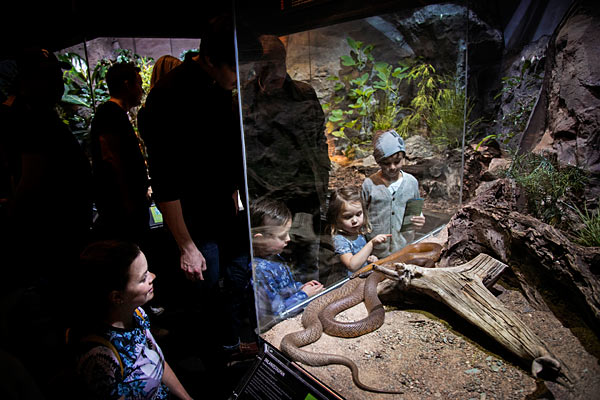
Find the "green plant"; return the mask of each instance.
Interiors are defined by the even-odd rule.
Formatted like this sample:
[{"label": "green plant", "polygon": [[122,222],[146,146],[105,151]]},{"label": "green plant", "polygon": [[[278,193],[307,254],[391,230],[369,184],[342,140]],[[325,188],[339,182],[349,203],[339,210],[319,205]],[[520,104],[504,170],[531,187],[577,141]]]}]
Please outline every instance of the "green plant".
[{"label": "green plant", "polygon": [[[188,53],[197,53],[196,54],[200,51],[199,50],[198,48],[194,48],[190,49],[184,50],[180,53],[179,58],[180,60],[184,61]],[[195,54],[191,54],[193,55]]]},{"label": "green plant", "polygon": [[[328,120],[334,125],[333,136],[347,138],[353,147],[370,143],[373,131],[395,128],[399,111],[398,83],[403,79],[401,75],[406,68],[394,68],[385,62],[375,62],[372,53],[374,45],[366,45],[360,41],[347,38],[350,49],[350,54],[341,56],[340,61],[343,67],[338,76],[330,76],[327,80],[336,81],[331,102],[323,105],[324,111],[328,113]],[[347,149],[347,155],[355,152]]]},{"label": "green plant", "polygon": [[62,101],[69,104],[81,106],[88,108],[94,108],[96,104],[105,101],[109,98],[105,82],[106,66],[101,63],[98,64],[90,74],[89,67],[87,61],[77,53],[69,52],[59,56],[59,60],[68,62],[72,68],[63,74],[63,79],[65,87],[65,92],[63,96]]},{"label": "green plant", "polygon": [[404,116],[398,128],[398,132],[401,136],[406,137],[410,136],[413,132],[427,131],[427,120],[435,103],[438,92],[442,87],[442,83],[441,79],[435,72],[434,67],[429,64],[422,64],[411,67],[406,76],[407,83],[412,83],[416,88],[416,94],[411,100],[409,105],[406,110],[408,114]]},{"label": "green plant", "polygon": [[[352,147],[370,144],[373,132],[381,130],[395,129],[403,138],[419,133],[430,137],[434,143],[444,147],[459,147],[462,143],[465,94],[457,84],[457,80],[438,75],[432,65],[424,63],[394,66],[387,63],[376,61],[372,54],[373,46],[348,38],[351,53],[340,58],[342,68],[338,76],[329,76],[328,80],[335,81],[334,92],[330,102],[323,105],[323,109],[328,115],[328,121],[334,126],[331,135],[347,139]],[[468,135],[473,131],[479,120],[468,123]],[[406,93],[412,91],[416,94],[408,101],[404,100]],[[468,117],[473,107],[470,101],[467,113]]]},{"label": "green plant", "polygon": [[495,134],[492,134],[488,135],[479,141],[475,148],[475,152],[476,151],[489,140],[496,139],[498,136]]},{"label": "green plant", "polygon": [[57,56],[61,61],[65,61],[71,65],[71,69],[64,72],[63,76],[64,86],[64,94],[58,107],[59,114],[65,123],[69,126],[76,137],[83,142],[87,141],[88,129],[94,115],[96,106],[109,98],[108,92],[105,81],[106,66],[100,63],[95,67],[93,71],[89,71],[89,67],[87,61],[77,53],[70,52]]},{"label": "green plant", "polygon": [[140,68],[140,75],[142,79],[142,87],[145,94],[149,94],[148,93],[150,89],[150,84],[153,66],[154,66],[154,62],[153,58],[149,57],[141,57],[137,63]]},{"label": "green plant", "polygon": [[583,189],[587,179],[586,174],[579,168],[571,166],[559,166],[556,157],[532,153],[521,155],[513,154],[511,165],[506,174],[516,182],[526,193],[528,208],[532,215],[551,225],[560,224],[563,212],[559,204],[565,196],[575,196]]},{"label": "green plant", "polygon": [[500,139],[503,144],[508,144],[511,139],[524,131],[536,101],[535,97],[532,95],[528,95],[519,99],[518,99],[513,107],[513,111],[503,114],[501,121],[502,127],[506,129],[502,131]]},{"label": "green plant", "polygon": [[598,208],[590,212],[586,205],[583,212],[578,207],[574,207],[584,227],[576,231],[578,239],[578,243],[590,247],[595,247],[600,246],[600,212]]},{"label": "green plant", "polygon": [[[445,87],[439,90],[432,103],[427,115],[426,122],[429,129],[432,143],[443,148],[458,148],[462,146],[463,136],[463,131],[465,131],[465,141],[470,141],[475,134],[475,130],[482,120],[482,118],[470,120],[470,116],[474,106],[473,101],[465,96],[465,91],[460,88],[458,84],[453,83],[452,79],[447,78],[441,81]],[[467,124],[463,123],[467,115]]]}]

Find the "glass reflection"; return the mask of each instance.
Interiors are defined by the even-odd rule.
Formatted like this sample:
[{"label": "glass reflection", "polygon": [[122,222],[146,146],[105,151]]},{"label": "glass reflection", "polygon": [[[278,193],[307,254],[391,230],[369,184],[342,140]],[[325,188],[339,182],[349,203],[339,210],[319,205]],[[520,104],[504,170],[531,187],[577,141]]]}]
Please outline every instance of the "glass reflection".
[{"label": "glass reflection", "polygon": [[[450,45],[441,50],[439,59],[420,60],[392,22],[402,18],[397,14],[387,14],[281,36],[261,34],[262,53],[253,58],[254,62],[239,66],[248,191],[251,212],[266,201],[282,204],[290,211],[289,228],[270,219],[251,218],[254,258],[254,280],[261,332],[265,331],[282,319],[299,313],[312,296],[334,287],[367,262],[372,262],[439,231],[457,208],[459,201],[463,120],[465,104],[463,51],[465,42],[462,31],[455,33]],[[269,242],[269,238],[281,244],[278,254],[266,252],[259,248]],[[453,8],[454,18],[461,18],[461,9]],[[439,25],[447,23],[441,15]]]},{"label": "glass reflection", "polygon": [[286,70],[286,50],[282,41],[276,36],[264,35],[259,38],[263,48],[262,59],[254,65],[255,76],[242,88],[242,109],[245,137],[247,165],[247,180],[250,199],[268,199],[281,201],[287,206],[293,215],[290,233],[291,241],[284,250],[285,255],[294,265],[295,273],[307,280],[319,277],[318,264],[319,234],[321,230],[321,211],[325,206],[330,167],[325,134],[325,116],[314,89],[307,83],[291,79]]}]

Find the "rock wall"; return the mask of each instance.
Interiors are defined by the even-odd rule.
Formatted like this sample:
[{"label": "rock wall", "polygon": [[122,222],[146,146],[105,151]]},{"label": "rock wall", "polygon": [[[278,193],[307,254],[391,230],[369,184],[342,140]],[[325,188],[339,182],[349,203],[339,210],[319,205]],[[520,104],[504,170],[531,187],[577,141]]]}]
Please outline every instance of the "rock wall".
[{"label": "rock wall", "polygon": [[494,95],[497,94],[502,53],[504,47],[502,31],[489,23],[472,10],[467,13],[465,7],[452,4],[439,4],[427,6],[409,13],[395,14],[386,17],[392,20],[404,37],[407,43],[417,56],[432,64],[440,74],[461,75],[465,70],[464,60],[466,45],[468,41],[468,95],[476,100],[473,116],[492,115],[495,111]]},{"label": "rock wall", "polygon": [[521,151],[530,151],[555,153],[561,163],[580,166],[591,173],[591,180],[586,198],[597,198],[600,193],[600,42],[600,2],[585,0],[576,2],[551,39],[549,45],[543,90],[529,126],[522,138]]},{"label": "rock wall", "polygon": [[[509,265],[518,278],[524,291],[532,302],[539,305],[544,304],[543,297],[550,296],[559,297],[566,310],[579,310],[573,315],[578,314],[594,329],[600,328],[600,283],[598,279],[600,260],[600,247],[583,247],[573,242],[561,231],[526,214],[523,196],[511,180],[501,179],[487,184],[478,191],[478,195],[454,215],[448,225],[448,242],[440,266],[458,265],[473,258],[480,253],[485,253]],[[556,303],[553,299],[545,303]]]}]

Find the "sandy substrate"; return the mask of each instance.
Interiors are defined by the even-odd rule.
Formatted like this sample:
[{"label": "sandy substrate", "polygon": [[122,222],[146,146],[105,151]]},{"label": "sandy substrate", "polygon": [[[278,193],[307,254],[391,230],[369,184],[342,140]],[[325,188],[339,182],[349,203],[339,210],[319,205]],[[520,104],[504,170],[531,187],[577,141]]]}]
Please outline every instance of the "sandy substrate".
[{"label": "sandy substrate", "polygon": [[[496,284],[497,296],[504,305],[517,313],[523,320],[547,345],[554,354],[563,361],[576,380],[570,388],[551,382],[537,382],[528,372],[529,365],[516,359],[493,342],[466,325],[459,328],[460,332],[438,317],[427,313],[404,310],[387,306],[386,319],[384,325],[376,331],[358,338],[344,339],[323,335],[319,341],[304,348],[313,352],[344,354],[358,364],[361,379],[365,384],[381,388],[405,390],[403,395],[390,395],[365,392],[353,384],[349,369],[343,366],[303,367],[348,400],[370,399],[508,399],[542,398],[571,399],[595,399],[600,391],[600,367],[596,358],[587,352],[574,335],[558,321],[550,311],[534,310],[520,292],[506,289]],[[287,333],[302,329],[300,315],[280,323],[263,335],[264,339],[278,348],[282,337]],[[363,318],[366,314],[364,306],[360,304],[337,316],[341,320],[354,320]],[[412,304],[412,309],[419,310],[418,304]]]}]

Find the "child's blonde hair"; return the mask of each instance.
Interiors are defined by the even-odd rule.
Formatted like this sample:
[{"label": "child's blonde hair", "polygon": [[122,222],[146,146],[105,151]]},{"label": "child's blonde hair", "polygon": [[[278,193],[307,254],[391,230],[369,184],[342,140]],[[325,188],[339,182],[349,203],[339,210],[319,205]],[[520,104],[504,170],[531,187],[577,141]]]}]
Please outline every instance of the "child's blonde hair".
[{"label": "child's blonde hair", "polygon": [[335,190],[330,196],[329,205],[327,213],[327,220],[331,235],[335,235],[337,232],[337,223],[338,219],[344,210],[346,204],[351,203],[360,203],[363,211],[363,224],[360,229],[360,234],[365,234],[371,231],[367,214],[358,189],[354,187],[344,187]]}]

